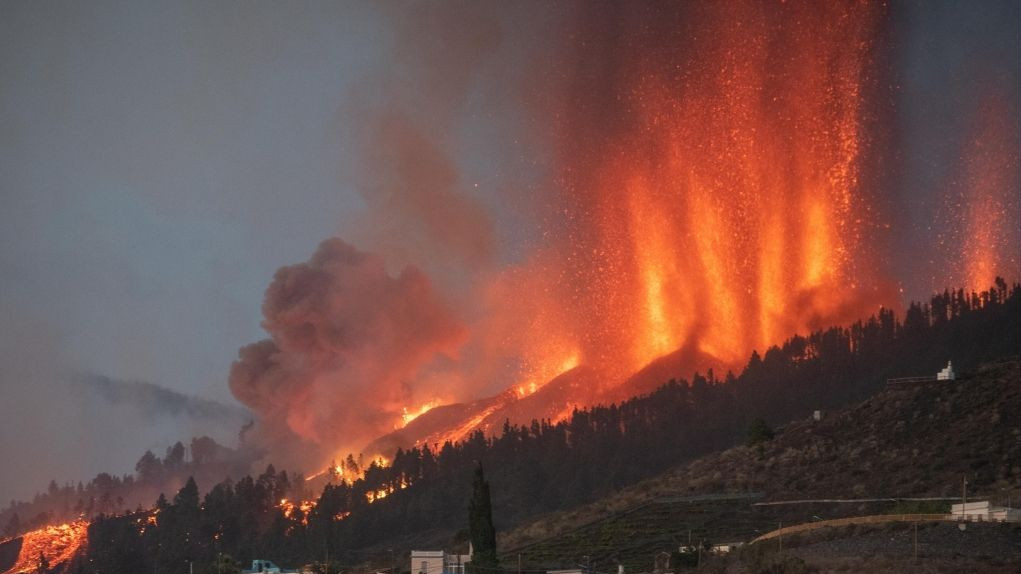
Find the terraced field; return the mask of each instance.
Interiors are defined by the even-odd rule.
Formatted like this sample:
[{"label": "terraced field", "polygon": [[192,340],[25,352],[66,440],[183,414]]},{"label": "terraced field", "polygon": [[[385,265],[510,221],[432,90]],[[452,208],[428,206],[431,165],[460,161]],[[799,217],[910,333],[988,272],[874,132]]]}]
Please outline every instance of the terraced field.
[{"label": "terraced field", "polygon": [[660,498],[589,523],[550,539],[507,551],[501,559],[505,565],[516,564],[519,553],[524,567],[530,570],[576,567],[590,564],[597,572],[615,572],[618,564],[623,564],[628,572],[652,571],[656,553],[674,550],[679,546],[704,541],[715,543],[747,541],[762,533],[773,529],[792,511],[784,507],[757,507],[751,505],[762,496],[754,494],[708,495],[685,497]]}]

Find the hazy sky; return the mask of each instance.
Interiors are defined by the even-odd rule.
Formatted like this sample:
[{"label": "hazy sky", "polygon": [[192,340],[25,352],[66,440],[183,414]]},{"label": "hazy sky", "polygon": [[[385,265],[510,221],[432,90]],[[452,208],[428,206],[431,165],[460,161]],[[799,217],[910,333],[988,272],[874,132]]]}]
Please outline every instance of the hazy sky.
[{"label": "hazy sky", "polygon": [[955,215],[948,197],[968,186],[965,161],[979,152],[982,135],[976,128],[976,110],[992,101],[1004,104],[997,121],[1003,124],[1002,132],[1013,140],[1005,146],[1012,153],[1010,160],[1015,195],[1010,218],[1014,225],[1012,246],[1018,246],[1017,186],[1019,142],[1019,72],[1021,68],[1021,3],[1012,0],[893,2],[892,53],[896,76],[897,140],[889,166],[900,174],[900,181],[889,194],[897,199],[890,204],[898,229],[894,229],[893,264],[909,298],[925,298],[931,290],[946,287],[945,281],[960,281],[959,271],[933,263],[940,255],[934,248],[941,230]]},{"label": "hazy sky", "polygon": [[[321,240],[340,233],[363,206],[352,173],[358,160],[349,124],[352,100],[392,97],[378,79],[394,67],[394,3],[382,14],[376,2],[295,3],[265,2],[8,2],[0,5],[0,387],[0,453],[4,458],[51,452],[15,481],[9,465],[0,465],[0,500],[27,495],[50,478],[80,479],[104,470],[127,472],[145,447],[162,449],[170,438],[186,439],[205,428],[169,424],[126,441],[105,457],[86,456],[113,447],[97,443],[75,450],[79,440],[51,416],[33,416],[49,404],[70,423],[108,418],[109,412],[84,412],[63,391],[67,378],[82,373],[155,383],[185,393],[233,403],[225,379],[240,346],[265,337],[260,327],[262,294],[278,267],[306,260]],[[1018,71],[1018,2],[901,3],[894,9],[895,52],[902,178],[895,209],[912,212],[913,222],[893,235],[909,246],[923,246],[928,237],[935,194],[948,177],[944,166],[960,152],[953,143],[977,77],[996,78],[1016,107]],[[471,176],[492,183],[508,177],[505,163],[493,163],[489,150],[511,145],[512,137],[499,125],[515,118],[485,118],[486,106],[470,100],[453,112],[466,115],[461,139],[453,142]],[[911,296],[924,296],[928,285],[920,270],[908,286]],[[87,458],[70,469],[58,459],[74,451]],[[514,235],[513,211],[507,209],[503,233]],[[906,249],[897,264],[918,265],[918,258]],[[514,257],[514,241],[501,243],[500,257]],[[503,46],[533,41],[527,36],[503,37]]]},{"label": "hazy sky", "polygon": [[[347,181],[342,105],[353,83],[372,69],[384,66],[388,39],[370,3],[310,3],[300,7],[270,2],[46,2],[5,2],[0,9],[0,387],[0,450],[5,457],[42,452],[13,491],[11,464],[0,470],[0,499],[30,494],[26,481],[86,478],[102,470],[128,472],[144,448],[161,449],[172,436],[199,429],[163,425],[159,432],[140,427],[123,447],[93,444],[74,433],[75,411],[57,381],[78,373],[96,373],[120,379],[137,379],[232,403],[225,378],[239,347],[262,336],[260,306],[263,292],[277,267],[305,259],[322,239],[336,233],[343,214],[360,204]],[[116,454],[68,464],[76,443],[85,452],[116,450]],[[80,414],[96,422],[112,414],[102,411]]]},{"label": "hazy sky", "polygon": [[27,2],[4,5],[0,24],[0,272],[5,323],[22,322],[50,332],[73,368],[120,378],[137,378],[220,399],[229,397],[223,377],[239,346],[259,337],[260,301],[269,279],[278,267],[305,259],[319,241],[337,232],[342,213],[359,204],[344,178],[346,157],[340,111],[348,89],[369,69],[384,65],[386,38],[373,11],[358,3],[308,4],[298,11],[279,3],[90,2],[57,4]]}]

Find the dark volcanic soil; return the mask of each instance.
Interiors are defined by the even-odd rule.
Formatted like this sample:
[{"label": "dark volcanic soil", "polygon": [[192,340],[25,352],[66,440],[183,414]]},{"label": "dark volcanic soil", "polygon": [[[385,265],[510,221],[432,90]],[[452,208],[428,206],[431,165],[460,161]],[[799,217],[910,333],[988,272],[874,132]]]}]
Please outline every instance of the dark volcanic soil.
[{"label": "dark volcanic soil", "polygon": [[[785,551],[822,570],[857,571],[856,564],[866,571],[899,571],[899,567],[912,564],[914,548],[914,529],[912,524],[900,523],[894,525],[870,527],[855,526],[827,529],[804,536],[791,536],[784,541]],[[963,531],[954,523],[929,523],[919,525],[917,531],[918,553],[921,571],[984,571],[1017,571],[1021,565],[1021,524],[968,523]]]}]

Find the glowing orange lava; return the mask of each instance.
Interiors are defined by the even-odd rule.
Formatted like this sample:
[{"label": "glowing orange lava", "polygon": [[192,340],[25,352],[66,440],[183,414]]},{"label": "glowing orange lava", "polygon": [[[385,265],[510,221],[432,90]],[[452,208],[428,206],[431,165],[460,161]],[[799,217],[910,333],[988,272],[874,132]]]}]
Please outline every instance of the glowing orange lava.
[{"label": "glowing orange lava", "polygon": [[479,426],[487,417],[506,404],[506,397],[501,397],[502,400],[486,407],[474,415],[463,421],[450,430],[434,434],[417,442],[417,444],[433,445],[441,445],[447,442],[453,443],[462,440],[479,427]]},{"label": "glowing orange lava", "polygon": [[963,157],[964,187],[952,208],[950,225],[964,232],[952,238],[951,259],[958,268],[947,270],[955,281],[976,290],[986,289],[993,285],[996,276],[1017,277],[1021,272],[1018,211],[1018,195],[1019,175],[1018,122],[1010,120],[1017,117],[1017,103],[1009,101],[993,92],[978,109],[972,137]]},{"label": "glowing orange lava", "polygon": [[[652,15],[636,10],[635,30],[625,28],[620,35],[637,40],[618,45],[609,64],[590,56],[584,27],[575,36],[583,65],[610,69],[576,90],[606,95],[598,104],[571,103],[562,120],[560,218],[550,232],[559,246],[546,277],[558,278],[556,299],[568,309],[555,312],[573,325],[573,343],[579,348],[583,363],[622,378],[660,357],[684,348],[716,367],[738,367],[750,354],[793,334],[855,318],[888,296],[875,290],[881,270],[869,242],[881,224],[870,210],[870,198],[862,183],[874,86],[873,51],[884,8],[869,2],[787,3],[719,2],[690,5],[676,21],[651,21]],[[589,126],[610,126],[601,132]]]},{"label": "glowing orange lava", "polygon": [[576,350],[560,351],[555,350],[541,360],[536,360],[528,375],[527,380],[514,386],[518,398],[523,398],[533,394],[546,383],[578,366],[580,362],[580,356]]},{"label": "glowing orange lava", "polygon": [[434,400],[423,404],[409,411],[407,407],[403,408],[401,419],[401,423],[395,428],[402,428],[417,418],[440,404],[440,400]]},{"label": "glowing orange lava", "polygon": [[73,522],[46,527],[26,533],[16,563],[3,574],[16,574],[36,572],[40,555],[44,556],[52,569],[65,563],[75,556],[79,550],[87,545],[88,533],[88,522],[81,520]]}]

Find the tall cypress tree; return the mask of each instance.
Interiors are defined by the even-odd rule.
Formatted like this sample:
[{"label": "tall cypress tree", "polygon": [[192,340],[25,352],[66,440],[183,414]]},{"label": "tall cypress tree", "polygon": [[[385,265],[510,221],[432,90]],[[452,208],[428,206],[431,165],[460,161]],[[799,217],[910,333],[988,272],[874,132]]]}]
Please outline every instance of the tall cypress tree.
[{"label": "tall cypress tree", "polygon": [[470,539],[473,549],[472,561],[470,562],[471,570],[479,574],[491,573],[498,565],[495,530],[492,517],[489,483],[485,480],[482,466],[479,462],[474,472],[472,496],[469,505],[469,527]]}]

